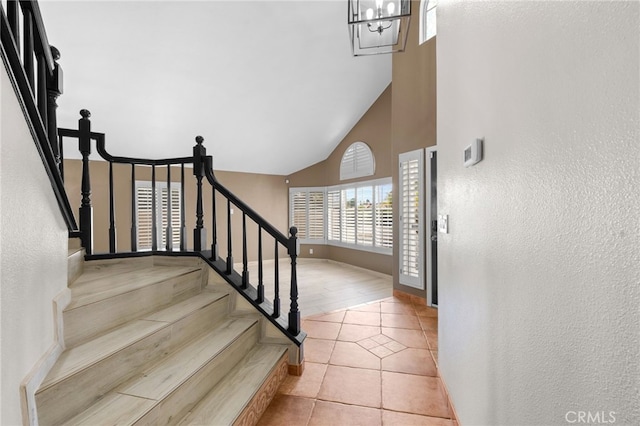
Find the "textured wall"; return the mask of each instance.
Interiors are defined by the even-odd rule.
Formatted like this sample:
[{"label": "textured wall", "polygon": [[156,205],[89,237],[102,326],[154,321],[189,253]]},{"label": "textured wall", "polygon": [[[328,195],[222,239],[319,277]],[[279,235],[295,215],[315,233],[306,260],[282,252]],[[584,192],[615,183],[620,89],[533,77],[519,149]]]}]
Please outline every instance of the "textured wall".
[{"label": "textured wall", "polygon": [[4,425],[17,425],[22,423],[19,389],[20,383],[54,342],[53,311],[52,302],[55,296],[67,286],[67,231],[50,184],[4,67],[1,71],[0,156],[0,302],[1,384],[1,412],[0,423]]},{"label": "textured wall", "polygon": [[[440,308],[439,359],[442,373],[463,425],[539,425],[566,424],[579,418],[570,412],[584,411],[612,423],[611,411],[616,424],[640,424],[640,228],[640,68],[640,2],[468,2],[440,1],[438,8],[438,89],[439,211],[450,215],[450,234],[439,236]],[[485,159],[473,168],[462,167],[462,149],[476,137],[485,137]]]}]

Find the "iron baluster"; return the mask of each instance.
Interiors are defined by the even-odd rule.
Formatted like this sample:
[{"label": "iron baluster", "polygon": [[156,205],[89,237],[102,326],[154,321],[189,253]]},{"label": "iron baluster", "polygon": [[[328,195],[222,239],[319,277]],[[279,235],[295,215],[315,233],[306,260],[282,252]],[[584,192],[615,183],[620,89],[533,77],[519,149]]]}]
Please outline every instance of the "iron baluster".
[{"label": "iron baluster", "polygon": [[93,243],[92,239],[93,221],[93,209],[91,203],[91,188],[90,179],[89,156],[91,152],[91,124],[89,118],[91,115],[88,110],[83,109],[80,112],[82,118],[79,121],[79,150],[82,155],[82,174],[81,193],[82,197],[79,215],[80,215],[80,228],[82,245],[88,255],[93,254]]},{"label": "iron baluster", "polygon": [[196,226],[194,230],[194,251],[202,251],[206,242],[206,229],[204,228],[203,213],[202,185],[202,181],[204,174],[203,160],[206,155],[206,149],[202,144],[204,140],[201,136],[197,136],[196,139],[197,144],[193,149],[193,159],[194,157],[193,173],[197,180],[196,220]]},{"label": "iron baluster", "polygon": [[300,313],[298,309],[298,299],[297,276],[297,268],[296,261],[298,253],[297,252],[297,239],[296,235],[298,231],[296,227],[290,227],[290,233],[291,235],[288,242],[289,243],[288,248],[291,259],[291,281],[290,296],[291,302],[289,316],[289,330],[293,335],[297,335],[300,331]]}]

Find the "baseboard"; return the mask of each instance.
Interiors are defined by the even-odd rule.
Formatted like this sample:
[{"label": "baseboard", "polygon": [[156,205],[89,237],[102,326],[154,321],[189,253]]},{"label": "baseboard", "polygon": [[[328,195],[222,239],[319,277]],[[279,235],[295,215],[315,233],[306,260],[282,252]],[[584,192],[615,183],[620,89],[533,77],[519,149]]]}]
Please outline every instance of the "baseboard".
[{"label": "baseboard", "polygon": [[393,289],[393,296],[397,298],[410,301],[415,304],[424,305],[426,306],[427,303],[426,298],[410,294],[397,289]]},{"label": "baseboard", "polygon": [[62,311],[68,306],[71,300],[71,294],[70,289],[66,288],[53,299],[54,340],[52,345],[38,361],[22,382],[20,386],[20,396],[23,425],[28,426],[38,426],[37,408],[35,402],[35,393],[65,348],[64,341],[64,332]]},{"label": "baseboard", "polygon": [[38,426],[37,408],[35,402],[35,394],[37,390],[46,376],[60,356],[64,349],[58,342],[55,342],[40,359],[20,385],[21,405],[23,425],[28,426]]}]

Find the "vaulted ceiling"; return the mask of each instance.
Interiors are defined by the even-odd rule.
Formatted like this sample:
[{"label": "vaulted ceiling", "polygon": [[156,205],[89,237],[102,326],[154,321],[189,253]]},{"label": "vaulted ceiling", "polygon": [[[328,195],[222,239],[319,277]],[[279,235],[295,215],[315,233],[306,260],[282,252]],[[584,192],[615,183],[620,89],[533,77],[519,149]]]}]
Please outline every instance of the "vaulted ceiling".
[{"label": "vaulted ceiling", "polygon": [[64,93],[59,99],[59,127],[76,128],[80,109],[89,109],[92,114],[92,130],[106,133],[107,148],[114,155],[154,158],[189,156],[196,135],[203,135],[209,154],[213,155],[215,169],[287,175],[326,158],[391,81],[391,55],[352,58],[346,22],[347,1],[63,1],[49,0],[40,3],[50,43],[61,51],[60,63],[64,71]]}]

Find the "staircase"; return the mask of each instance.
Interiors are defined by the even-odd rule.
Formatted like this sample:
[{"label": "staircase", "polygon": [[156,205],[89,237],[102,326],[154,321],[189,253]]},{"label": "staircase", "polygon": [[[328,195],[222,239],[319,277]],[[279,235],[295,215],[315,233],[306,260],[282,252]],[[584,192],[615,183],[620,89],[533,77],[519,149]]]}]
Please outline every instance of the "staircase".
[{"label": "staircase", "polygon": [[249,425],[257,422],[287,374],[289,341],[265,336],[266,325],[261,315],[242,309],[234,291],[228,291],[227,283],[198,257],[153,256],[85,262],[83,249],[73,249],[69,256],[69,286],[72,299],[61,315],[65,349],[34,395],[38,422],[42,425],[165,424]]}]

